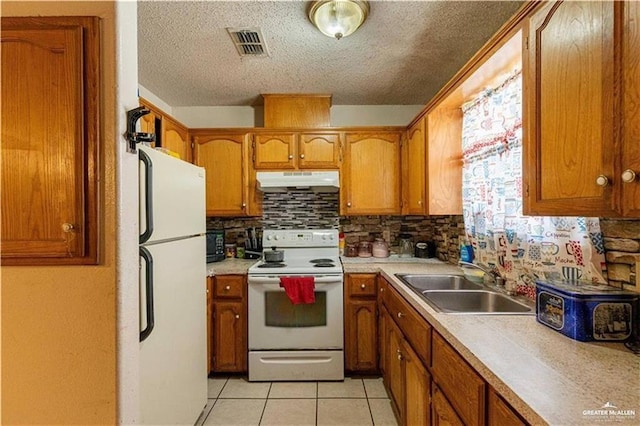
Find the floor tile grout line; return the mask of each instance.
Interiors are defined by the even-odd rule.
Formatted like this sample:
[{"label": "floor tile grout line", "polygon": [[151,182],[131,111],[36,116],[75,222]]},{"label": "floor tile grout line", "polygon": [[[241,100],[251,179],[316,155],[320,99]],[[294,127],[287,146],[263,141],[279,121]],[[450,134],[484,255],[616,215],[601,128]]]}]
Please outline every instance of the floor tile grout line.
[{"label": "floor tile grout line", "polygon": [[269,384],[269,388],[267,392],[266,396],[264,400],[264,404],[261,415],[259,420],[258,425],[260,425],[262,424],[262,420],[264,416],[264,414],[266,410],[266,406],[268,401],[268,397],[271,391],[272,385],[273,387],[273,382],[270,382]]}]

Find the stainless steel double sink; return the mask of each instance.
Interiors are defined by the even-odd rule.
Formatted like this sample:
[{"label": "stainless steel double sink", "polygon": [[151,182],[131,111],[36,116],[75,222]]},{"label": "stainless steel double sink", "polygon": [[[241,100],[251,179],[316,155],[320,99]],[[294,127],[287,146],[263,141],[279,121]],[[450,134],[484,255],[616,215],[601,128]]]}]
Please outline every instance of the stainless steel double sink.
[{"label": "stainless steel double sink", "polygon": [[507,295],[490,289],[482,284],[473,282],[462,276],[453,275],[403,274],[395,274],[398,278],[432,307],[438,311],[445,313],[468,314],[535,314],[534,308],[523,301],[517,300]]}]

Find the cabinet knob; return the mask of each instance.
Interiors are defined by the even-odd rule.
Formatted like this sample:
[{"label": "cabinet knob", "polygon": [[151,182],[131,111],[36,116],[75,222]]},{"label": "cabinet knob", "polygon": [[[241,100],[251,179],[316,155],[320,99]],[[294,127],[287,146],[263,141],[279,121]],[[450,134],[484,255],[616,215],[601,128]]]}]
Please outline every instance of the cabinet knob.
[{"label": "cabinet knob", "polygon": [[384,292],[384,288],[382,286],[379,290],[380,292]]},{"label": "cabinet knob", "polygon": [[347,207],[351,207],[351,202],[347,202]]},{"label": "cabinet knob", "polygon": [[626,183],[631,183],[635,181],[637,176],[635,172],[634,171],[630,169],[625,169],[627,170],[624,170],[621,176],[623,182]]},{"label": "cabinet knob", "polygon": [[608,186],[609,182],[609,179],[604,175],[599,175],[596,179],[596,184],[601,187],[605,187]]},{"label": "cabinet knob", "polygon": [[229,291],[230,290],[230,286],[228,285],[224,287],[225,292],[226,291]]},{"label": "cabinet knob", "polygon": [[66,233],[74,232],[75,228],[73,224],[69,223],[63,223],[62,226],[62,231]]},{"label": "cabinet knob", "polygon": [[418,200],[418,205],[422,205],[422,200]]},{"label": "cabinet knob", "polygon": [[304,159],[305,157],[305,155],[304,154],[300,154],[300,159]]},{"label": "cabinet knob", "polygon": [[291,153],[288,157],[288,159],[291,159],[289,160],[293,159],[293,155]]},{"label": "cabinet knob", "polygon": [[366,287],[366,286],[364,283],[360,285],[361,290],[362,289],[365,289]]},{"label": "cabinet knob", "polygon": [[235,316],[236,319],[239,319],[240,317],[239,313],[238,315],[237,313]]},{"label": "cabinet knob", "polygon": [[246,208],[246,203],[242,203],[242,207],[243,209]]},{"label": "cabinet knob", "polygon": [[397,350],[397,359],[401,361],[402,359],[402,353],[398,348]]},{"label": "cabinet knob", "polygon": [[405,315],[401,312],[398,312],[397,315],[398,318],[403,318],[404,316]]}]

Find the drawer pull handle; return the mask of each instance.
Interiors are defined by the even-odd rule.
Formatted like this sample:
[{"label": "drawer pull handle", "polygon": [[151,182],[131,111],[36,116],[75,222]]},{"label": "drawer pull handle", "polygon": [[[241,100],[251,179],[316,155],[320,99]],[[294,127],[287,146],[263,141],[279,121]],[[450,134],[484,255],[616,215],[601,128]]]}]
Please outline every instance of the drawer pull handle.
[{"label": "drawer pull handle", "polygon": [[236,319],[239,319],[240,317],[239,313],[238,315],[237,313],[235,316]]},{"label": "drawer pull handle", "polygon": [[402,312],[398,312],[397,315],[398,318],[403,318],[405,316]]},{"label": "drawer pull handle", "polygon": [[230,286],[228,285],[224,287],[225,292],[226,291],[229,291],[230,290]]},{"label": "drawer pull handle", "polygon": [[366,287],[366,286],[364,283],[360,285],[361,290],[362,289],[365,289]]}]

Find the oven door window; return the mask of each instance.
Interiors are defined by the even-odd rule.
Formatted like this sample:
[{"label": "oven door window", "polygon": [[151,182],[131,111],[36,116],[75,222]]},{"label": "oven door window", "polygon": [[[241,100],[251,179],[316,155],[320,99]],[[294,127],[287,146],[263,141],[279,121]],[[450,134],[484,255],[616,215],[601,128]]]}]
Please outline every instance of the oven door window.
[{"label": "oven door window", "polygon": [[267,326],[291,328],[308,327],[327,326],[327,296],[326,292],[315,292],[315,303],[309,304],[301,304],[293,305],[284,291],[268,291],[264,293],[265,301],[265,322]]}]

